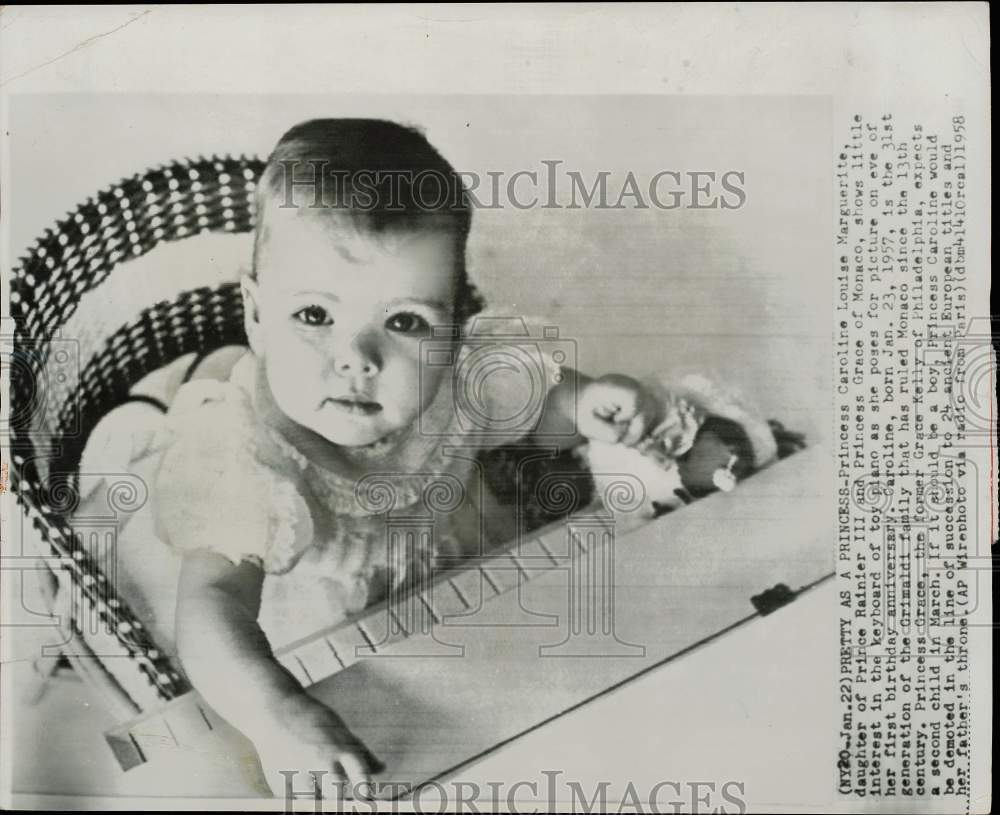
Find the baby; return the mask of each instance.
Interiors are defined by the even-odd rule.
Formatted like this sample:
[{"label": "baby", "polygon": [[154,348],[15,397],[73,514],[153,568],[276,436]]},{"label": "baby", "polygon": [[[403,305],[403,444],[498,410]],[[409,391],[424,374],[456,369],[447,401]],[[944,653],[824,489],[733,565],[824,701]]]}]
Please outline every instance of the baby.
[{"label": "baby", "polygon": [[[242,282],[249,350],[234,364],[226,381],[193,381],[181,387],[168,413],[169,444],[165,446],[152,494],[158,534],[183,555],[176,609],[176,641],[181,662],[192,684],[217,711],[255,743],[269,782],[280,789],[279,769],[326,770],[352,786],[365,783],[380,765],[334,711],[315,700],[271,655],[281,632],[311,615],[324,626],[364,607],[407,576],[387,562],[383,517],[358,499],[357,484],[367,473],[397,473],[396,507],[418,500],[426,480],[447,472],[469,481],[471,460],[445,454],[449,444],[482,449],[519,437],[562,449],[589,441],[593,455],[611,446],[684,458],[680,474],[693,494],[720,486],[719,473],[735,474],[733,449],[717,436],[697,436],[708,410],[620,374],[593,378],[549,361],[546,397],[520,427],[510,426],[515,388],[463,381],[455,364],[424,365],[424,346],[436,325],[468,326],[483,304],[467,276],[465,254],[472,213],[455,171],[418,132],[383,120],[331,119],[300,123],[281,138],[259,183],[253,270]],[[479,508],[450,514],[450,528],[435,540],[435,553],[468,551]],[[473,428],[458,420],[455,391],[475,384],[483,421]],[[750,453],[740,465],[760,465],[772,455],[756,426],[718,412],[746,429]],[[450,341],[458,353],[469,338],[460,332]]]}]

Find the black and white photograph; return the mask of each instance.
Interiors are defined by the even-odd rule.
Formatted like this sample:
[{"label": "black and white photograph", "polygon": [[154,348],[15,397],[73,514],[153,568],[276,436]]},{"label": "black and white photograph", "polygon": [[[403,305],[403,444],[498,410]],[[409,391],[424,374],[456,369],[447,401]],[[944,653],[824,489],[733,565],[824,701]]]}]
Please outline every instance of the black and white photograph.
[{"label": "black and white photograph", "polygon": [[[974,33],[986,6],[857,3],[844,6],[564,6],[258,7],[76,7],[57,22],[40,7],[6,7],[0,19],[2,86],[3,421],[2,788],[4,804],[33,809],[488,812],[981,812],[990,808],[991,549],[996,527],[994,339],[988,312],[988,68],[955,71],[941,100],[892,97],[888,81],[936,24]],[[780,64],[800,65],[826,19],[845,44],[851,91],[753,71],[768,43],[732,45],[778,21],[797,26]],[[7,48],[20,30],[75,30],[86,32],[52,55]],[[873,55],[893,16],[915,22],[894,66]],[[715,29],[710,69],[695,35]],[[987,28],[964,47],[988,60]]]}]

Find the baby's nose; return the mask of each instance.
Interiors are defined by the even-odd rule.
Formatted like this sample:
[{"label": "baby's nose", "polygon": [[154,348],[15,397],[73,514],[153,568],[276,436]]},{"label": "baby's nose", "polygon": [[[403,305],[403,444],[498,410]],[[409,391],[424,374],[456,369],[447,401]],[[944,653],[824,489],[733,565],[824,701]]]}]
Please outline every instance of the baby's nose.
[{"label": "baby's nose", "polygon": [[335,364],[335,371],[342,376],[355,375],[372,376],[378,373],[378,367],[370,361],[364,360],[358,360],[338,359]]},{"label": "baby's nose", "polygon": [[381,366],[381,362],[377,353],[371,349],[365,349],[353,342],[349,347],[342,348],[334,355],[333,368],[338,375],[346,377],[360,376],[371,377],[379,373]]}]

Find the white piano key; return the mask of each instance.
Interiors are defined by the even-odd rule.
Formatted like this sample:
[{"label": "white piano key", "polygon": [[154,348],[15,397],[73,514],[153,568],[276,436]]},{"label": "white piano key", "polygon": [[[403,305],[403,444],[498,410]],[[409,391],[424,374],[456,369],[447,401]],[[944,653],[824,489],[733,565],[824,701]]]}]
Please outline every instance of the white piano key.
[{"label": "white piano key", "polygon": [[346,664],[352,665],[365,655],[369,653],[368,644],[361,632],[352,622],[326,632],[324,638]]},{"label": "white piano key", "polygon": [[526,582],[531,579],[531,572],[522,560],[519,554],[512,551],[507,554],[518,574],[519,580],[518,582]]},{"label": "white piano key", "polygon": [[476,568],[465,568],[449,576],[450,582],[464,600],[468,609],[473,610],[479,608],[487,599],[495,594],[485,582],[482,577],[481,572]]},{"label": "white piano key", "polygon": [[389,602],[380,604],[372,609],[357,621],[357,625],[367,637],[369,645],[374,645],[376,651],[405,639],[409,634],[407,623],[410,615],[406,609],[396,607],[403,605],[409,605],[410,600],[393,598]]},{"label": "white piano key", "polygon": [[467,612],[470,608],[468,601],[449,577],[435,582],[426,594],[440,622],[448,616]]},{"label": "white piano key", "polygon": [[571,529],[564,524],[558,527],[550,529],[538,535],[538,540],[544,547],[547,554],[551,556],[552,560],[562,566],[568,565],[569,559],[573,554],[574,550],[571,546]]},{"label": "white piano key", "polygon": [[[499,570],[495,575],[482,566],[479,570],[482,580],[482,584],[484,588],[488,588],[494,595],[499,595],[504,593],[508,586],[502,575],[502,570]],[[488,594],[484,599],[489,600]]]},{"label": "white piano key", "polygon": [[321,635],[311,640],[306,641],[294,649],[293,655],[301,662],[312,683],[317,682],[341,670],[343,666],[333,651]]},{"label": "white piano key", "polygon": [[196,744],[214,729],[209,717],[203,709],[208,705],[200,704],[196,694],[187,694],[179,700],[180,704],[172,705],[164,714],[169,724],[171,731],[179,744],[183,746],[191,746]]},{"label": "white piano key", "polygon": [[161,714],[157,714],[138,721],[130,730],[130,734],[136,745],[147,761],[152,760],[156,755],[178,747],[178,742],[170,728],[166,718]]},{"label": "white piano key", "polygon": [[520,578],[521,571],[513,560],[507,555],[491,559],[483,568],[484,577],[488,585],[499,595],[516,589]]},{"label": "white piano key", "polygon": [[301,661],[292,652],[276,656],[279,663],[289,671],[294,676],[297,681],[305,687],[312,684],[312,680],[307,670]]},{"label": "white piano key", "polygon": [[428,587],[428,590],[424,592],[416,592],[416,599],[424,606],[431,620],[432,624],[437,625],[442,622],[441,616],[438,612],[433,603],[433,593],[431,587]]}]

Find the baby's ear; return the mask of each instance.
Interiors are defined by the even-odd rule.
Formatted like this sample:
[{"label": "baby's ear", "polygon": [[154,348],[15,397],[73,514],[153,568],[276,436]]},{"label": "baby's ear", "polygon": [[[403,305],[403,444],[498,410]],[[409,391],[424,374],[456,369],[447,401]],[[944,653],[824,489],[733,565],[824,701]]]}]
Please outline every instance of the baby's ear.
[{"label": "baby's ear", "polygon": [[259,315],[259,286],[256,280],[244,273],[240,281],[244,310],[244,327],[251,348],[255,354],[260,354],[262,344],[260,335],[261,331]]}]

